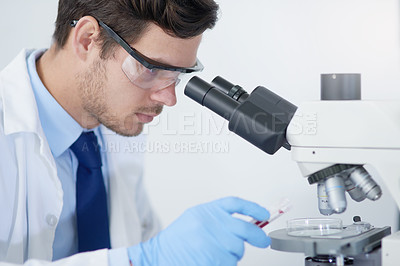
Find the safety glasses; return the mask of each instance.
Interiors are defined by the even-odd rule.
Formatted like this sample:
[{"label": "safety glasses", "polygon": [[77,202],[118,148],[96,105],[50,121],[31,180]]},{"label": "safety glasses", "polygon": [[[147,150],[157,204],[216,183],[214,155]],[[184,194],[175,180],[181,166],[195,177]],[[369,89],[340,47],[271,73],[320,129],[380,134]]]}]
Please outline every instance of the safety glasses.
[{"label": "safety glasses", "polygon": [[[132,83],[140,88],[148,90],[160,90],[170,86],[173,84],[177,85],[179,83],[181,74],[190,73],[202,71],[204,67],[198,59],[193,67],[185,68],[167,65],[153,60],[145,56],[132,47],[121,37],[118,34],[102,21],[98,20],[99,25],[106,31],[108,35],[114,39],[123,49],[129,53],[129,54],[122,64],[122,69],[125,74]],[[78,20],[73,20],[70,25],[73,27],[77,24]]]}]

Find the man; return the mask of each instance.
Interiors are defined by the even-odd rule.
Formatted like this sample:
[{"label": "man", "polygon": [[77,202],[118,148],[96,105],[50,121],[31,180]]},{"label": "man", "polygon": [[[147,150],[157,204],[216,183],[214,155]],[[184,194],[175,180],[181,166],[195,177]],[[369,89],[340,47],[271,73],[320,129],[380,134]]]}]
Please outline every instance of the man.
[{"label": "man", "polygon": [[160,114],[164,105],[172,106],[176,103],[175,86],[182,74],[200,71],[202,67],[196,56],[203,32],[215,25],[218,6],[213,0],[85,0],[60,0],[53,45],[47,50],[25,50],[0,73],[0,148],[1,152],[0,169],[0,261],[19,264],[37,265],[44,261],[58,260],[57,265],[234,265],[243,257],[245,241],[259,247],[267,247],[270,241],[263,231],[254,225],[232,217],[232,213],[240,213],[261,220],[269,218],[268,211],[254,203],[236,198],[226,198],[191,208],[167,228],[157,234],[159,227],[141,184],[141,155],[117,154],[106,150],[110,142],[121,141],[120,137],[108,133],[101,125],[122,136],[138,136],[144,125]]}]

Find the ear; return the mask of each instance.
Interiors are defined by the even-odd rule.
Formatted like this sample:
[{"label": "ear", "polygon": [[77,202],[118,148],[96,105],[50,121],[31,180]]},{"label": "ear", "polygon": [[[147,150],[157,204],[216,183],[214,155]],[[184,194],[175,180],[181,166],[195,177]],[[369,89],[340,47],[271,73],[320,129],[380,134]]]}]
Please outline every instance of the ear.
[{"label": "ear", "polygon": [[73,50],[77,57],[84,61],[88,58],[89,54],[96,50],[96,40],[98,39],[100,32],[100,27],[97,21],[94,17],[86,16],[81,18],[73,29],[71,33],[72,40],[72,46]]}]

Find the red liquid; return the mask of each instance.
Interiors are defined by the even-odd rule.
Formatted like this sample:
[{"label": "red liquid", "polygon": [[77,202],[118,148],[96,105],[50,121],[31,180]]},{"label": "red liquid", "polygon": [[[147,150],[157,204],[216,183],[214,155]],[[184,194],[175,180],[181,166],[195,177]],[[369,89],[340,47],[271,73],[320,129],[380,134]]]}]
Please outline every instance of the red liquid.
[{"label": "red liquid", "polygon": [[[254,224],[258,226],[259,228],[263,228],[264,227],[270,223],[270,221],[256,221]],[[282,210],[279,210],[279,215],[276,215],[275,219],[276,218],[280,216],[280,215],[284,213]]]}]

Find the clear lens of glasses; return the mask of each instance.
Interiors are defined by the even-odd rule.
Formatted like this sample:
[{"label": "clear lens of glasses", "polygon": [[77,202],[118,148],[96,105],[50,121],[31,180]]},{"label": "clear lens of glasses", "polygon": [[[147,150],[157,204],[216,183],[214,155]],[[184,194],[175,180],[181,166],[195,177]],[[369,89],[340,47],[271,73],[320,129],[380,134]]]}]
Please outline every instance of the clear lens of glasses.
[{"label": "clear lens of glasses", "polygon": [[169,86],[173,84],[177,85],[180,81],[181,72],[157,69],[149,69],[145,67],[131,56],[127,56],[127,57],[122,65],[122,69],[125,74],[132,83],[137,86],[143,89],[150,90],[160,90]]}]

